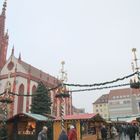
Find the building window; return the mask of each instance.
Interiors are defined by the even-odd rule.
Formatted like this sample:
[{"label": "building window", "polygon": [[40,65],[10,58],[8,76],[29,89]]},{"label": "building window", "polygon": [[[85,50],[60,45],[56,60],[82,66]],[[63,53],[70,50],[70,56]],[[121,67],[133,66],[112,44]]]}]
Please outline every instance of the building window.
[{"label": "building window", "polygon": [[101,103],[100,106],[101,107],[102,107]]},{"label": "building window", "polygon": [[98,105],[95,106],[98,107]]},{"label": "building window", "polygon": [[[24,97],[22,96],[18,96],[18,106],[17,113],[19,113],[23,112],[23,107]],[[19,87],[18,91],[20,95],[23,95],[24,93],[24,85],[22,83]]]},{"label": "building window", "polygon": [[130,104],[130,101],[128,100],[123,101],[124,104]]},{"label": "building window", "polygon": [[119,97],[120,96],[116,96],[117,100]]},{"label": "building window", "polygon": [[37,89],[35,85],[32,87],[32,94],[36,92],[36,88]]},{"label": "building window", "polygon": [[117,97],[113,96],[113,100],[114,99]]},{"label": "building window", "polygon": [[98,112],[98,109],[96,109],[96,112]]},{"label": "building window", "polygon": [[49,77],[45,78],[48,80],[46,81],[49,81]]}]

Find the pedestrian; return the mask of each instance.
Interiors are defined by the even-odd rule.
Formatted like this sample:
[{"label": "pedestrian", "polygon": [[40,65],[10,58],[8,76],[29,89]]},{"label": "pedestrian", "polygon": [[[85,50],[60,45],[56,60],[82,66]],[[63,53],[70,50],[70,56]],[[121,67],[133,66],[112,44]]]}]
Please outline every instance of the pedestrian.
[{"label": "pedestrian", "polygon": [[113,127],[112,125],[111,130],[111,137],[114,139],[116,137],[117,133],[117,130],[114,125]]},{"label": "pedestrian", "polygon": [[68,140],[77,140],[77,133],[75,128],[72,124],[70,127],[70,129],[68,135]]},{"label": "pedestrian", "polygon": [[130,140],[135,140],[135,136],[137,131],[136,130],[135,126],[131,124],[130,124],[128,128],[128,133]]},{"label": "pedestrian", "polygon": [[101,128],[101,134],[102,140],[107,140],[107,130],[104,124]]},{"label": "pedestrian", "polygon": [[61,134],[60,132],[59,139],[57,140],[68,140],[68,137],[66,133],[65,129],[62,129]]},{"label": "pedestrian", "polygon": [[47,135],[48,127],[44,126],[43,125],[43,129],[39,132],[38,136],[38,140],[47,140]]}]

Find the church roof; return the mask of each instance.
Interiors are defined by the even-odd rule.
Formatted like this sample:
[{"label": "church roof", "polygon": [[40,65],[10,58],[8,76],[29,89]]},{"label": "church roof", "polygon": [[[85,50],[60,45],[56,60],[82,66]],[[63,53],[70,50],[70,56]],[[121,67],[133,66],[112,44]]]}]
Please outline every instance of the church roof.
[{"label": "church roof", "polygon": [[30,75],[41,80],[45,81],[46,83],[46,81],[52,85],[59,85],[57,84],[61,82],[56,78],[52,76],[47,73],[46,73],[31,65],[21,60],[19,62],[26,71],[26,72],[32,74]]}]

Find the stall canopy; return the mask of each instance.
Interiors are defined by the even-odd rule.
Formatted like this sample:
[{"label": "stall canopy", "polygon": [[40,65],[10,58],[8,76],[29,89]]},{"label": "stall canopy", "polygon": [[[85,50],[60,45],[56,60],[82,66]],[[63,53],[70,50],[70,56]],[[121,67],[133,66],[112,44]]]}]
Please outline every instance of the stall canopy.
[{"label": "stall canopy", "polygon": [[[88,113],[84,114],[80,114],[68,115],[64,116],[64,120],[91,120],[100,121],[104,121],[104,120],[99,114],[91,113],[90,114]],[[60,117],[56,117],[55,120],[58,121],[62,119]]]},{"label": "stall canopy", "polygon": [[28,113],[20,113],[8,119],[8,122],[12,121],[12,120],[24,117],[30,118],[37,121],[48,121],[53,120],[49,118],[49,117],[38,114]]},{"label": "stall canopy", "polygon": [[[37,140],[38,133],[42,130],[42,127],[47,125],[49,129],[50,130],[51,130],[52,126],[52,123],[53,119],[49,117],[43,115],[30,113],[19,113],[12,117],[7,120],[7,124],[9,140],[17,139],[18,140]],[[50,131],[48,137],[51,139],[52,139],[52,135]]]}]

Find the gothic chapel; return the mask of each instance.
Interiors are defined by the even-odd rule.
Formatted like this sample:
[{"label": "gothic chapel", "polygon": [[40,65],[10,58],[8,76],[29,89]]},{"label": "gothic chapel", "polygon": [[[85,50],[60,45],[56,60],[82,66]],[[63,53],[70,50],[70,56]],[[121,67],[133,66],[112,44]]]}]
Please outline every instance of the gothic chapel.
[{"label": "gothic chapel", "polygon": [[[7,60],[7,56],[8,42],[9,36],[7,32],[5,32],[5,27],[6,11],[7,1],[5,0],[3,4],[2,11],[0,15],[0,93],[4,93],[5,89],[8,81],[10,84],[10,88],[11,92],[19,94],[29,95],[33,94],[37,87],[38,82],[41,81],[46,84],[47,87],[50,88],[56,87],[60,81],[56,78],[32,66],[25,62],[21,59],[21,54],[17,59],[14,55],[14,47],[12,50],[11,54]],[[32,97],[18,96],[13,96],[14,100],[14,102],[8,106],[8,112],[9,117],[21,112],[30,112],[31,98]],[[51,115],[60,116],[60,100],[54,97],[57,93],[58,92],[53,90],[51,93],[52,106],[51,109]],[[66,98],[64,102],[65,102],[64,111],[64,115],[68,115],[72,114],[72,98]],[[1,102],[0,105],[2,104]]]}]

